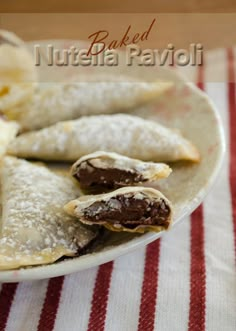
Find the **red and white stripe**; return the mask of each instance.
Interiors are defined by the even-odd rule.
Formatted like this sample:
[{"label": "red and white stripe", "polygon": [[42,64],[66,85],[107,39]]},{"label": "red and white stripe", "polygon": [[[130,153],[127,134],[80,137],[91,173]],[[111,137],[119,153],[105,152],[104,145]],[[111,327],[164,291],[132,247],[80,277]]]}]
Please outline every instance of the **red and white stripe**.
[{"label": "red and white stripe", "polygon": [[105,328],[105,321],[108,301],[110,286],[111,279],[113,268],[113,262],[109,262],[99,267],[98,270],[94,286],[93,295],[90,314],[89,318],[89,322],[87,330],[90,331],[103,331]]},{"label": "red and white stripe", "polygon": [[[140,302],[141,296],[142,286],[144,271],[145,249],[142,249],[119,258],[114,263],[114,267],[111,282],[108,303],[105,326],[106,330],[118,331],[123,330],[128,330],[127,325],[127,320],[129,320],[129,330],[137,330],[138,325],[139,305],[135,304],[131,305],[130,300],[134,302]],[[113,322],[115,317],[115,323]]]},{"label": "red and white stripe", "polygon": [[[203,205],[201,205],[191,214],[191,225],[190,236],[191,240],[190,247],[191,256],[190,265],[190,295],[189,312],[188,331],[205,331],[205,317],[206,295],[206,279],[204,246],[205,240],[204,222],[203,211]],[[197,84],[200,89],[204,90],[204,67],[202,66],[198,68],[197,77]]]},{"label": "red and white stripe", "polygon": [[13,283],[11,284],[2,284],[0,295],[0,331],[5,330],[9,317],[9,316],[11,309],[12,303],[14,299],[15,293],[17,288],[17,284]]},{"label": "red and white stripe", "polygon": [[229,49],[227,53],[228,61],[228,82],[229,80],[228,86],[229,114],[230,136],[230,144],[229,148],[230,152],[230,160],[229,164],[230,172],[230,185],[231,191],[232,207],[233,225],[235,245],[235,253],[236,251],[236,129],[235,131],[236,125],[236,110],[235,79],[235,55],[233,49]]},{"label": "red and white stripe", "polygon": [[142,293],[140,303],[140,309],[139,318],[138,331],[146,330],[151,331],[154,329],[155,319],[155,309],[157,301],[158,277],[159,260],[160,252],[160,241],[155,241],[147,246],[146,251],[144,272],[142,288]]},{"label": "red and white stripe", "polygon": [[190,295],[189,314],[189,318],[188,331],[205,331],[205,316],[206,294],[206,279],[205,266],[204,243],[204,227],[203,208],[202,204],[195,210],[191,216],[191,242],[190,249],[191,253],[190,272]]},{"label": "red and white stripe", "polygon": [[[187,218],[178,226],[171,231],[161,239],[160,260],[158,282],[158,298],[155,313],[155,324],[154,331],[163,330],[171,330],[180,331],[188,329],[189,305],[190,291],[190,285],[189,281],[190,277],[190,219]],[[169,309],[171,305],[173,309]]]},{"label": "red and white stripe", "polygon": [[[38,281],[37,283],[31,282],[23,282],[18,285],[11,308],[8,321],[6,328],[6,331],[17,330],[34,330],[38,323],[41,311],[44,302],[48,281]],[[30,311],[30,318],[27,317]]]},{"label": "red and white stripe", "polygon": [[70,330],[71,331],[77,331],[79,326],[81,330],[86,330],[88,325],[89,314],[91,309],[91,305],[95,281],[98,268],[94,268],[87,271],[83,271],[77,274],[73,274],[66,277],[64,283],[63,288],[61,293],[60,304],[57,313],[55,324],[55,330],[60,331]]},{"label": "red and white stripe", "polygon": [[[235,322],[236,301],[235,292],[232,292],[235,287],[235,264],[234,241],[232,215],[229,168],[229,149],[227,148],[225,158],[220,175],[216,182],[212,191],[206,198],[204,204],[205,234],[206,278],[207,287],[206,300],[206,330],[219,330],[217,329],[231,330]],[[227,81],[227,53],[223,50],[217,50],[214,55],[221,64],[220,72],[221,82],[210,82],[205,84],[205,88],[207,93],[214,101],[219,111],[225,131],[226,145],[229,146],[229,131],[228,126],[229,122],[228,103],[228,86],[223,82]],[[209,81],[212,74],[211,70],[207,69],[211,66],[211,59],[207,60],[205,74],[205,80]]]},{"label": "red and white stripe", "polygon": [[61,292],[64,280],[64,277],[57,277],[49,280],[47,288],[47,290],[44,302],[41,312],[39,321],[37,329],[39,331],[48,331],[53,330],[59,304]]},{"label": "red and white stripe", "polygon": [[[196,76],[200,87],[206,91],[216,104],[224,125],[228,149],[221,173],[213,189],[204,202],[188,219],[168,233],[161,240],[151,243],[148,247],[129,254],[102,266],[67,276],[47,280],[17,284],[3,284],[0,291],[0,331],[43,331],[85,330],[94,331],[159,331],[215,331],[220,330],[229,331],[236,330],[236,262],[235,250],[236,246],[236,112],[235,81],[235,65],[236,57],[233,51],[218,50],[205,58],[205,65]],[[207,83],[218,69],[221,82]],[[225,83],[227,79],[232,82]]]}]

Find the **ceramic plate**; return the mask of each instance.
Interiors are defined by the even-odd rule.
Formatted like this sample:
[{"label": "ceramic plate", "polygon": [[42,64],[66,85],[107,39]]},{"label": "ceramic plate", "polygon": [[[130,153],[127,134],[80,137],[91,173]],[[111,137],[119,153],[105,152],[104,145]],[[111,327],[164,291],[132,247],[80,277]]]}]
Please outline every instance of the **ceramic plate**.
[{"label": "ceramic plate", "polygon": [[[211,100],[205,94],[192,84],[188,83],[173,70],[160,67],[153,69],[144,68],[140,69],[126,66],[120,66],[116,69],[146,80],[153,80],[158,78],[175,82],[175,87],[162,96],[151,106],[136,110],[135,113],[143,117],[152,119],[173,128],[178,129],[197,146],[201,155],[201,160],[200,164],[177,163],[172,165],[173,172],[168,179],[158,183],[158,187],[172,202],[174,206],[174,227],[178,224],[200,204],[212,186],[220,169],[225,147],[222,125],[217,111]],[[47,266],[39,266],[10,271],[0,271],[0,282],[12,282],[41,279],[63,275],[93,267],[109,261],[129,252],[144,246],[162,236],[163,232],[159,233],[149,233],[141,235],[134,235],[123,233],[111,233],[105,238],[103,243],[92,253],[79,257],[67,259]],[[84,68],[76,67],[50,68],[44,64],[41,69],[41,81],[52,77],[57,81],[81,72],[89,74],[93,71],[100,70],[107,71],[106,67],[99,68],[95,67]],[[38,44],[43,45],[52,44],[58,48],[64,48],[74,44],[84,46],[84,43],[76,41],[39,41]],[[32,49],[35,42],[28,45]]]}]

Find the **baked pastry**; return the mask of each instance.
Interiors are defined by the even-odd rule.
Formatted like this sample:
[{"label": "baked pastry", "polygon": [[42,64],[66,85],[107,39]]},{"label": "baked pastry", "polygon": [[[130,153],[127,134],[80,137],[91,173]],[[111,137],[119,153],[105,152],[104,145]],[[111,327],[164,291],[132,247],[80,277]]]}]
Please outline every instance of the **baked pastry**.
[{"label": "baked pastry", "polygon": [[22,104],[10,109],[7,113],[9,119],[17,120],[21,126],[22,131],[28,131],[40,129],[54,124],[61,121],[72,120],[83,116],[101,114],[110,114],[129,110],[135,107],[151,101],[174,84],[165,82],[147,82],[127,81],[129,78],[120,76],[117,80],[112,79],[103,75],[92,75],[91,80],[87,81],[60,83],[51,83],[47,88],[39,88],[34,94],[31,99]]},{"label": "baked pastry", "polygon": [[9,122],[4,120],[0,118],[0,161],[6,151],[8,144],[15,138],[19,128],[18,124],[15,122]]},{"label": "baked pastry", "polygon": [[199,161],[199,154],[194,145],[178,133],[155,122],[143,119],[138,117],[125,114],[117,114],[113,115],[104,115],[85,117],[72,121],[60,122],[50,127],[34,132],[25,133],[19,136],[9,145],[8,152],[9,154],[25,158],[31,158],[47,160],[75,161],[87,154],[102,150],[108,152],[115,152],[133,158],[139,159],[145,161],[153,161],[158,162],[184,160]]},{"label": "baked pastry", "polygon": [[127,186],[135,186],[147,182],[153,182],[159,179],[168,177],[171,172],[171,168],[167,165],[163,163],[144,162],[142,161],[126,157],[119,154],[100,151],[85,156],[81,158],[72,166],[71,171],[72,176],[78,180],[81,189],[87,191],[100,193],[105,191]]},{"label": "baked pastry", "polygon": [[14,34],[4,30],[0,30],[0,111],[4,112],[8,109],[17,105],[26,100],[33,94],[37,80],[36,68],[34,64],[32,55],[29,53],[22,40],[21,40]]},{"label": "baked pastry", "polygon": [[35,165],[23,160],[10,157],[3,158],[1,170],[2,198],[2,212],[0,244],[0,269],[12,269],[24,266],[38,265],[51,263],[64,256],[75,256],[93,240],[98,236],[98,227],[86,227],[74,218],[66,214],[63,209],[63,205],[68,201],[79,196],[79,191],[71,178],[55,174],[44,166]]},{"label": "baked pastry", "polygon": [[82,196],[79,198],[68,203],[64,208],[69,215],[75,216],[83,223],[91,225],[97,224],[102,225],[112,231],[122,231],[142,233],[149,231],[157,232],[168,229],[171,223],[172,217],[172,208],[170,203],[165,196],[155,189],[142,187],[124,187],[110,193],[96,195]]}]

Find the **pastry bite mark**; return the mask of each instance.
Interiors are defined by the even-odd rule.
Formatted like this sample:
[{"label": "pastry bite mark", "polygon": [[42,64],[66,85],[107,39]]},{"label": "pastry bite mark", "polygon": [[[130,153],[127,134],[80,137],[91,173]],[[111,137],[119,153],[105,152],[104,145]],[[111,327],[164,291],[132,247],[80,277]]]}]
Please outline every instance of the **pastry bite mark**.
[{"label": "pastry bite mark", "polygon": [[101,151],[84,156],[80,159],[72,166],[71,173],[73,177],[77,179],[80,185],[81,189],[88,191],[96,192],[100,193],[104,191],[114,189],[125,186],[134,186],[146,182],[152,182],[162,178],[168,177],[171,172],[171,170],[169,166],[163,163],[144,162],[142,161],[126,157],[116,153],[110,153]]},{"label": "pastry bite mark", "polygon": [[108,229],[112,231],[122,231],[142,233],[150,231],[157,232],[169,229],[172,219],[172,208],[170,203],[167,198],[158,191],[154,189],[142,187],[125,187],[110,193],[92,196],[85,196],[70,202],[64,207],[66,212],[79,218],[81,222],[91,225],[92,224],[97,224],[105,226]]},{"label": "pastry bite mark", "polygon": [[132,158],[144,161],[163,162],[169,162],[183,160],[198,162],[200,159],[199,153],[194,145],[180,134],[153,121],[148,120],[135,116],[124,114],[117,114],[113,115],[101,115],[84,117],[72,121],[60,122],[50,127],[38,131],[28,132],[20,135],[9,145],[8,154],[25,158],[31,158],[55,161],[75,161],[87,154],[93,153],[97,151],[114,152]]}]

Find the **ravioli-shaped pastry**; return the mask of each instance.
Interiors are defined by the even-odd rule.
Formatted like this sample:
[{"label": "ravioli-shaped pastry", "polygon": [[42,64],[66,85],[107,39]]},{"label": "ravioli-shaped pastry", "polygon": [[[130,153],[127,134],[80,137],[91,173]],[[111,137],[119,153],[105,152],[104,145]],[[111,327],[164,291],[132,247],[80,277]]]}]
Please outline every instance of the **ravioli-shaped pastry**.
[{"label": "ravioli-shaped pastry", "polygon": [[0,161],[6,151],[8,144],[15,138],[19,128],[18,124],[15,122],[9,122],[4,120],[0,118]]},{"label": "ravioli-shaped pastry", "polygon": [[83,223],[91,225],[97,224],[105,226],[108,229],[112,231],[122,231],[142,233],[150,231],[157,232],[168,229],[172,220],[172,208],[171,204],[163,194],[155,189],[142,187],[124,187],[110,193],[96,195],[82,196],[79,198],[68,203],[64,208],[69,215],[76,216]]},{"label": "ravioli-shaped pastry", "polygon": [[103,115],[86,117],[76,120],[57,123],[53,126],[34,132],[25,133],[17,137],[10,145],[8,151],[9,154],[25,158],[30,158],[50,160],[75,161],[84,155],[101,150],[108,152],[115,152],[128,157],[139,159],[145,161],[153,161],[158,162],[184,160],[199,161],[199,153],[192,143],[182,137],[179,133],[169,129],[155,122],[143,119],[135,116],[124,114],[117,114],[113,115]]},{"label": "ravioli-shaped pastry", "polygon": [[4,30],[0,30],[0,112],[4,112],[10,108],[15,106],[25,101],[33,94],[37,80],[36,68],[34,64],[32,55],[28,51],[23,41],[19,39],[16,35],[10,32]]},{"label": "ravioli-shaped pastry", "polygon": [[91,81],[87,81],[60,83],[51,83],[48,87],[37,90],[33,96],[29,101],[9,110],[6,115],[11,119],[17,120],[21,126],[23,131],[40,129],[54,124],[61,121],[71,120],[76,119],[82,116],[101,114],[108,114],[126,111],[135,107],[154,100],[159,95],[171,87],[174,84],[166,82],[145,82],[129,81],[129,77],[118,76],[119,79],[111,78],[111,76],[97,75],[92,75]]},{"label": "ravioli-shaped pastry", "polygon": [[171,168],[167,165],[163,163],[144,162],[139,160],[126,157],[116,153],[111,153],[100,151],[85,156],[81,158],[72,166],[71,173],[73,177],[77,179],[81,187],[84,191],[88,191],[100,193],[105,191],[127,186],[135,186],[147,182],[153,182],[159,179],[168,177],[171,172]]},{"label": "ravioli-shaped pastry", "polygon": [[46,264],[51,263],[64,256],[74,256],[79,254],[81,250],[87,246],[98,234],[98,227],[86,227],[74,218],[66,214],[63,209],[63,205],[70,200],[79,196],[79,192],[76,186],[70,178],[56,174],[45,167],[32,164],[24,160],[9,157],[5,157],[3,161],[1,172],[2,196],[2,213],[0,245],[0,269],[14,269],[19,267]]}]

